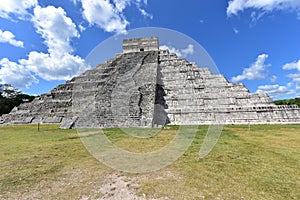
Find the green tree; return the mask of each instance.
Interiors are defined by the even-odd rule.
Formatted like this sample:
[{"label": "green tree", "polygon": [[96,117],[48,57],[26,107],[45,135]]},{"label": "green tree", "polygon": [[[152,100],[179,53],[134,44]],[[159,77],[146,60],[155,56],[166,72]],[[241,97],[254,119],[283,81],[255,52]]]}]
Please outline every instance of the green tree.
[{"label": "green tree", "polygon": [[25,94],[24,95],[21,91],[9,84],[0,84],[0,115],[9,113],[14,107],[18,106],[22,103],[26,102],[30,102],[36,97]]},{"label": "green tree", "polygon": [[277,105],[298,105],[300,108],[300,98],[296,98],[295,99],[291,99],[277,100],[273,102]]}]

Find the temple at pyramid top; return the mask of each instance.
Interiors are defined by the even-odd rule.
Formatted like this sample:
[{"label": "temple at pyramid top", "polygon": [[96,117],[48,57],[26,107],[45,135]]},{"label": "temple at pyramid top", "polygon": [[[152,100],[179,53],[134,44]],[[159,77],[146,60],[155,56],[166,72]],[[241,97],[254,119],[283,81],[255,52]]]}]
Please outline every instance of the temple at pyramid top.
[{"label": "temple at pyramid top", "polygon": [[123,53],[139,52],[148,51],[157,51],[159,50],[159,46],[158,37],[150,37],[148,38],[138,38],[124,39],[123,42]]}]

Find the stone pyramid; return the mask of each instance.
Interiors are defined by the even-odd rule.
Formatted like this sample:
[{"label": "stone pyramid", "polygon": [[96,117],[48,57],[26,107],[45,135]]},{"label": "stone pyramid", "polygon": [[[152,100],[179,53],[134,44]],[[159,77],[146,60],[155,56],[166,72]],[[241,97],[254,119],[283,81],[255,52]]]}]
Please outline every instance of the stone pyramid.
[{"label": "stone pyramid", "polygon": [[207,68],[200,68],[196,63],[190,62],[166,50],[160,50],[157,36],[151,38],[142,38],[124,39],[123,44],[123,52],[111,59],[53,89],[50,93],[41,95],[29,103],[25,103],[15,108],[8,114],[0,117],[0,123],[5,124],[54,123],[60,123],[62,128],[81,127],[155,127],[167,124],[188,125],[197,124],[285,124],[300,123],[300,108],[296,106],[276,106],[266,94],[251,94],[243,84],[230,84],[223,75],[215,75]]}]

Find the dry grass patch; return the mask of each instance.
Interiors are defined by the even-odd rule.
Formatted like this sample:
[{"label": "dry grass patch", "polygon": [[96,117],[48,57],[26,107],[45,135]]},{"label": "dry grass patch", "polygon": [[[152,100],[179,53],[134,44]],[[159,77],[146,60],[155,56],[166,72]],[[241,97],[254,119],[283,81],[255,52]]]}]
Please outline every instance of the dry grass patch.
[{"label": "dry grass patch", "polygon": [[[99,199],[108,194],[103,194],[103,188],[115,182],[113,174],[119,174],[125,180],[129,179],[130,185],[128,193],[132,195],[133,190],[138,197],[169,199],[300,199],[300,125],[267,125],[251,126],[250,132],[247,126],[225,126],[217,144],[211,153],[203,159],[199,160],[198,154],[208,128],[207,126],[199,126],[197,134],[192,144],[182,157],[167,167],[153,173],[137,174],[128,174],[115,171],[103,165],[91,156],[83,145],[75,130],[60,130],[58,125],[43,125],[40,132],[37,132],[37,126],[16,126],[0,127],[0,199]],[[130,137],[120,129],[105,129],[105,133],[112,142],[121,148],[135,152],[146,152],[159,149],[169,143],[175,136],[178,127],[172,126],[147,139]],[[127,186],[125,182],[121,184]]]}]

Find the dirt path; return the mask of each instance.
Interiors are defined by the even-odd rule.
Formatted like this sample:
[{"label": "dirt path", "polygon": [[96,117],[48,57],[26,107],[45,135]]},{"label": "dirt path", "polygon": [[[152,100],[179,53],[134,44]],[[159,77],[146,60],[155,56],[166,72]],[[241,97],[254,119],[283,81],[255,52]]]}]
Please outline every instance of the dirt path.
[{"label": "dirt path", "polygon": [[[147,198],[145,194],[143,194],[140,196],[136,195],[136,193],[140,186],[136,183],[138,182],[137,178],[131,178],[119,173],[114,173],[107,176],[104,182],[105,184],[101,185],[99,190],[94,192],[100,194],[102,194],[101,198],[97,198],[97,200],[158,200],[169,199],[167,198],[162,198],[158,199],[152,198]],[[94,199],[93,197],[89,196],[85,196],[81,198],[81,200],[85,200]]]},{"label": "dirt path", "polygon": [[135,192],[139,187],[140,186],[135,183],[135,181],[128,177],[120,174],[115,173],[115,174],[108,175],[106,179],[105,184],[101,186],[100,190],[99,190],[104,196],[99,199],[118,200],[126,200],[124,199],[133,200],[145,200],[145,194],[141,197],[137,196]]},{"label": "dirt path", "polygon": [[39,199],[43,200],[54,199],[67,199],[90,200],[159,200],[166,200],[169,198],[155,198],[149,197],[142,193],[143,194],[136,195],[140,190],[139,182],[144,179],[150,178],[145,175],[139,175],[135,177],[130,177],[120,172],[115,172],[103,176],[99,173],[95,172],[89,175],[89,170],[74,169],[67,172],[61,177],[54,181],[50,181],[42,180],[32,187],[25,190],[12,193],[0,194],[0,200],[4,199],[7,200],[22,199],[26,200]]}]

